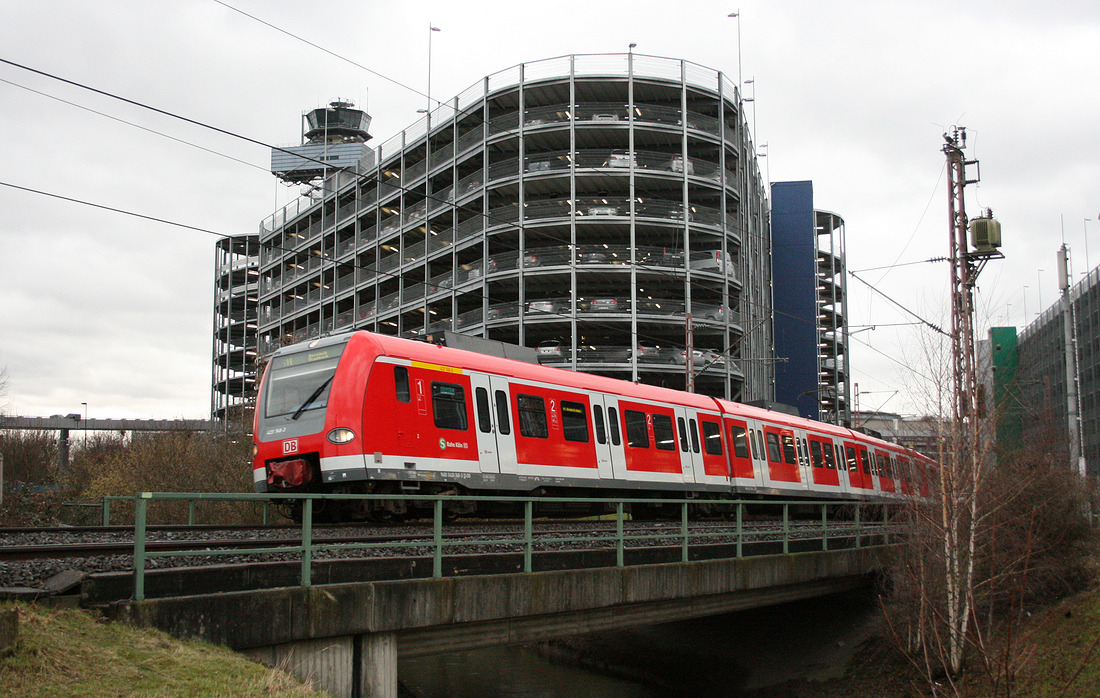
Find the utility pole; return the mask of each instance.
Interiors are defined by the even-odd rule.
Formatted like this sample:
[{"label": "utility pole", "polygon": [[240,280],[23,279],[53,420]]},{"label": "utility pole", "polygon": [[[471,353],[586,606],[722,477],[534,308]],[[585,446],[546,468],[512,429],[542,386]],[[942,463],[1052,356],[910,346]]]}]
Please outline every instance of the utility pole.
[{"label": "utility pole", "polygon": [[1058,252],[1058,277],[1062,298],[1067,395],[1067,432],[1071,467],[1081,476],[1085,476],[1085,460],[1082,455],[1081,443],[1080,402],[1078,384],[1078,363],[1076,333],[1076,316],[1071,294],[1068,247],[1063,243]]},{"label": "utility pole", "polygon": [[[952,339],[954,398],[954,419],[956,423],[969,422],[971,430],[975,432],[979,413],[975,339],[973,293],[979,275],[988,259],[1004,258],[997,248],[1000,246],[1000,226],[989,211],[982,217],[969,221],[965,212],[964,187],[980,181],[980,171],[977,160],[966,160],[963,151],[966,146],[966,129],[961,127],[953,127],[952,132],[944,135],[945,143],[943,150],[947,158],[948,172],[950,227],[950,263],[952,282]],[[975,179],[967,179],[966,168],[969,164],[975,166],[976,175]],[[975,249],[971,250],[968,233],[972,234]]]}]

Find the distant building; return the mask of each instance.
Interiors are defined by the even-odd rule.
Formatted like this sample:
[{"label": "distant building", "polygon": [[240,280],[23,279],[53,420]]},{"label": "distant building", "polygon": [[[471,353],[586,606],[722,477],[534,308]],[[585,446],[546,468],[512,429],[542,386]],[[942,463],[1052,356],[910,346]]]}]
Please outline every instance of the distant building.
[{"label": "distant building", "polygon": [[893,413],[877,412],[856,412],[852,413],[853,427],[863,431],[868,431],[883,439],[915,450],[933,459],[939,459],[940,425],[936,418],[926,416],[920,417],[904,416]]},{"label": "distant building", "polygon": [[800,416],[843,425],[850,424],[850,372],[848,347],[847,298],[844,221],[840,216],[814,208],[812,181],[772,183],[772,230],[776,401],[797,407]]},{"label": "distant building", "polygon": [[211,418],[220,421],[237,416],[234,411],[251,404],[254,399],[256,372],[257,315],[259,284],[259,235],[252,234],[220,238],[215,247],[215,279],[213,325],[213,362]]},{"label": "distant building", "polygon": [[[1015,386],[1018,395],[1019,417],[1024,443],[1055,439],[1055,447],[1066,447],[1068,405],[1067,401],[1064,324],[1065,316],[1060,298],[1018,335],[1018,369]],[[1100,268],[1095,268],[1070,288],[1072,322],[1075,329],[1079,387],[1079,409],[1083,447],[1081,451],[1085,459],[1087,473],[1094,478],[1100,477]],[[1003,379],[995,374],[995,381]]]}]

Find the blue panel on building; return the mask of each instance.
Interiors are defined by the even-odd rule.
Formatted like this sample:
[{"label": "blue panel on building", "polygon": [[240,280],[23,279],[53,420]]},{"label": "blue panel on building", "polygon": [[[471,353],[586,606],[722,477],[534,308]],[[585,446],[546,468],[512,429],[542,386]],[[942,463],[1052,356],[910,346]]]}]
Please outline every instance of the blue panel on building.
[{"label": "blue panel on building", "polygon": [[819,419],[818,389],[816,275],[817,251],[812,181],[797,181],[773,183],[771,187],[772,202],[773,285],[775,354],[779,361],[775,367],[776,401],[797,407],[800,416]]}]

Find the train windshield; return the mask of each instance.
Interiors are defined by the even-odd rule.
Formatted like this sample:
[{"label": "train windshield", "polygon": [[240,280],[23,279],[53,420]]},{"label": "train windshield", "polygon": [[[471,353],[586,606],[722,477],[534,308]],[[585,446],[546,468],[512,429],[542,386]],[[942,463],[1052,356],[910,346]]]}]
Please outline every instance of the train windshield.
[{"label": "train windshield", "polygon": [[308,411],[321,409],[326,406],[329,392],[343,344],[314,351],[308,351],[276,357],[269,372],[265,389],[264,416],[268,418],[286,416],[296,420]]}]

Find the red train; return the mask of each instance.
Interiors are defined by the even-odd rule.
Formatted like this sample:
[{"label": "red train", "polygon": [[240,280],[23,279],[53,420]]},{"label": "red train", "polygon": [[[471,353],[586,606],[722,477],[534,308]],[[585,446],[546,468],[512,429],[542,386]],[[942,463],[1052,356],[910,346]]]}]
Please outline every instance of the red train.
[{"label": "red train", "polygon": [[[270,360],[262,382],[256,410],[253,473],[257,492],[304,492],[553,495],[653,498],[655,512],[662,498],[697,497],[702,508],[711,499],[755,497],[863,499],[900,497],[926,491],[925,477],[935,464],[921,454],[852,430],[711,397],[613,379],[361,331],[282,348]],[[404,500],[349,500],[321,515],[331,518],[391,518],[407,514]],[[473,513],[472,503],[455,502],[446,512],[451,516]]]}]

